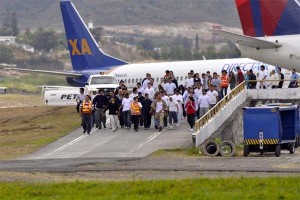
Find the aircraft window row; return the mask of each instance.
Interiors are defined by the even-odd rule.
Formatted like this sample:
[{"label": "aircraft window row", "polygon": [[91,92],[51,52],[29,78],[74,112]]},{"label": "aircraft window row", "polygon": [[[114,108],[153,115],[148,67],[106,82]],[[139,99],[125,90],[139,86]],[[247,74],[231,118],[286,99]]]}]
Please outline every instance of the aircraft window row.
[{"label": "aircraft window row", "polygon": [[[135,83],[135,84],[139,82],[142,83],[142,80],[144,79],[140,78],[141,79],[135,78],[137,79],[122,79],[123,80],[125,84],[128,83]],[[187,76],[177,76],[176,79],[182,81],[187,79]],[[155,78],[153,78],[156,83],[160,83],[163,79],[161,76],[161,78],[157,77]],[[119,80],[118,78],[118,82],[121,80],[120,78]]]}]

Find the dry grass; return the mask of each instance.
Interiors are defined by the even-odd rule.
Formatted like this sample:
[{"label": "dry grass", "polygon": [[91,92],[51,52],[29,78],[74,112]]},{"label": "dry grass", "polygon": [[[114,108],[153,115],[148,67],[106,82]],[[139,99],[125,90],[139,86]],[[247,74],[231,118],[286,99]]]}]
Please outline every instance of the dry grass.
[{"label": "dry grass", "polygon": [[43,103],[43,99],[41,95],[33,95],[15,94],[6,94],[4,95],[0,95],[0,108],[9,107],[14,107],[33,106],[40,106],[44,105]]},{"label": "dry grass", "polygon": [[43,146],[54,141],[73,130],[80,125],[80,119],[74,107],[57,107],[35,106],[30,106],[28,107],[4,108],[0,109],[0,155],[0,159],[12,159],[33,152]]}]

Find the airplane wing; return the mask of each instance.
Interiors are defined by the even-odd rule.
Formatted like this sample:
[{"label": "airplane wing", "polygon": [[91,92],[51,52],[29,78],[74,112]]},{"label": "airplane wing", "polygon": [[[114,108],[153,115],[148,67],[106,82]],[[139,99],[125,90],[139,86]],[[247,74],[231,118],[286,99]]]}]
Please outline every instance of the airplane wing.
[{"label": "airplane wing", "polygon": [[240,45],[256,48],[263,49],[271,49],[278,48],[282,46],[282,44],[274,42],[264,40],[248,36],[230,32],[221,30],[211,30],[215,33],[227,39],[231,40],[231,41]]},{"label": "airplane wing", "polygon": [[83,75],[79,73],[65,72],[50,71],[42,70],[25,69],[19,68],[4,68],[7,70],[14,70],[23,72],[34,73],[38,73],[54,75],[68,77],[72,77],[77,78],[75,77],[80,77]]}]

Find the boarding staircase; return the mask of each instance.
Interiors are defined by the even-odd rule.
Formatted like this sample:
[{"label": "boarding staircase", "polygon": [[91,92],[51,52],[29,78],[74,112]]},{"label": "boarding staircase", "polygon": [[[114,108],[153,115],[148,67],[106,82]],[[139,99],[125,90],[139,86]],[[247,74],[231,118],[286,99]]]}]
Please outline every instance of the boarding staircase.
[{"label": "boarding staircase", "polygon": [[[192,139],[196,147],[204,143],[207,139],[211,137],[213,133],[217,131],[221,126],[241,105],[247,101],[255,100],[257,101],[262,100],[262,101],[266,100],[285,101],[287,100],[299,103],[300,99],[300,88],[292,88],[270,89],[246,89],[246,83],[242,82],[229,93],[203,116],[195,122],[194,132],[192,135]],[[290,81],[289,79],[284,81]]]}]

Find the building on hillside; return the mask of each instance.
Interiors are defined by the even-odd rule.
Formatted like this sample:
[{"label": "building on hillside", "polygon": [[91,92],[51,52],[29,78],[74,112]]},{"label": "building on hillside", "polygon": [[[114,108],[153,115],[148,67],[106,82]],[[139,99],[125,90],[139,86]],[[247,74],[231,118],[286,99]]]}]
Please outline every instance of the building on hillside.
[{"label": "building on hillside", "polygon": [[31,45],[17,43],[16,40],[17,37],[11,36],[0,36],[0,45],[5,45],[14,46],[18,48],[22,48],[24,50],[28,52],[34,53],[34,47],[30,46]]},{"label": "building on hillside", "polygon": [[12,36],[0,36],[0,44],[11,45],[16,44],[16,37]]}]

